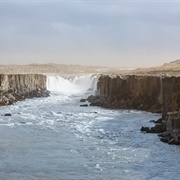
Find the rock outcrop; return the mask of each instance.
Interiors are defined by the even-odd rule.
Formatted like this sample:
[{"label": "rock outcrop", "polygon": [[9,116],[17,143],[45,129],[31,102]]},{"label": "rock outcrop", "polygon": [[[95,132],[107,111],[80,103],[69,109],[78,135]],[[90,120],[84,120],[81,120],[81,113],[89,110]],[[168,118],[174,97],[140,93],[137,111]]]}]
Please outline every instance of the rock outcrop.
[{"label": "rock outcrop", "polygon": [[139,76],[131,75],[121,76],[115,75],[117,76],[102,75],[99,79],[97,86],[99,96],[91,101],[91,105],[99,105],[105,107],[111,108],[132,109],[144,110],[154,112],[161,112],[162,110],[162,106],[159,100],[160,96],[161,84],[160,79],[159,77],[145,76]]},{"label": "rock outcrop", "polygon": [[[176,131],[175,135],[179,131],[180,133],[180,115],[176,114],[176,118],[172,118],[170,119],[169,112],[178,112],[180,109],[180,77],[169,77],[167,76],[163,77],[159,76],[137,75],[123,75],[125,76],[115,75],[112,76],[108,75],[101,75],[97,84],[98,94],[97,96],[91,96],[86,99],[90,102],[90,105],[95,106],[100,106],[108,108],[131,109],[143,110],[148,111],[155,113],[162,113],[162,117],[161,122],[156,123],[155,127],[151,128],[144,127],[140,130],[150,133],[161,133],[165,131],[169,131],[169,127],[174,135],[174,130]],[[177,140],[174,144],[178,144]],[[176,140],[179,138],[175,138]],[[175,141],[171,141],[171,143]]]},{"label": "rock outcrop", "polygon": [[172,112],[179,111],[180,107],[180,77],[164,77],[163,79],[162,77],[161,87],[162,85],[162,90],[161,94],[162,100],[162,106],[163,108],[162,117],[165,118],[167,117],[167,113],[170,112]]},{"label": "rock outcrop", "polygon": [[38,97],[45,97],[49,95],[49,93],[46,89],[46,76],[38,74],[1,74],[0,77],[0,105],[8,105],[13,103],[19,100],[22,100],[27,98]]},{"label": "rock outcrop", "polygon": [[166,131],[163,133],[159,134],[160,138],[161,136],[161,141],[166,142],[170,144],[173,144],[180,145],[180,110],[179,112],[175,111],[176,112],[171,112],[167,113],[167,116],[165,120],[166,124]]}]

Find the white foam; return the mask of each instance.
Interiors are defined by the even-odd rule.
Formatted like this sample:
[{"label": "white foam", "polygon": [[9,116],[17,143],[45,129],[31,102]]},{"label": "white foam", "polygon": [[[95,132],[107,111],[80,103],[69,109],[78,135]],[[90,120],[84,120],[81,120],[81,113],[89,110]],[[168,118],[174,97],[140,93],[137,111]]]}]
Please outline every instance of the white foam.
[{"label": "white foam", "polygon": [[95,95],[97,90],[97,85],[98,75],[91,75],[69,76],[63,77],[65,76],[53,75],[48,75],[47,78],[47,89],[52,92],[57,92],[61,94],[71,96],[69,95],[84,94],[90,91],[91,93],[91,94]]}]

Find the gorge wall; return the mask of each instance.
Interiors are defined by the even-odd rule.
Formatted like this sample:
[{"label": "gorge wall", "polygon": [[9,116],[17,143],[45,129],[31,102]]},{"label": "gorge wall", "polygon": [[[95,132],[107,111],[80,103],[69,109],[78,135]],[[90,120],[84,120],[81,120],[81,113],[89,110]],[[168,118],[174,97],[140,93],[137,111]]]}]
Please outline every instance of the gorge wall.
[{"label": "gorge wall", "polygon": [[38,97],[45,97],[49,95],[49,93],[46,89],[46,76],[38,74],[1,74],[0,77],[0,105],[8,105],[13,103],[19,100],[22,100],[27,98]]},{"label": "gorge wall", "polygon": [[153,132],[157,133],[167,131],[171,131],[169,139],[167,141],[171,141],[175,130],[176,134],[176,139],[179,138],[178,143],[175,144],[180,143],[180,100],[180,77],[167,77],[143,75],[122,75],[124,76],[116,75],[101,75],[98,82],[97,86],[98,92],[98,96],[94,97],[89,97],[88,99],[91,103],[91,105],[100,106],[108,108],[129,109],[133,109],[149,111],[155,113],[162,113],[162,117],[160,121],[156,124],[155,128],[149,129],[145,129],[146,132]]},{"label": "gorge wall", "polygon": [[107,106],[111,105],[111,108],[120,108],[144,110],[151,111],[160,112],[161,110],[161,105],[159,101],[160,96],[159,95],[160,90],[161,88],[160,81],[159,77],[139,76],[129,76],[131,75],[123,76],[106,76],[104,75],[99,78],[98,84],[97,86],[100,96],[105,97],[106,99]]},{"label": "gorge wall", "polygon": [[102,75],[99,79],[97,86],[98,92],[100,96],[105,98],[106,100],[104,103],[105,106],[111,106],[111,108],[129,108],[133,109],[144,110],[152,112],[162,112],[164,118],[167,116],[167,112],[178,111],[180,108],[180,77],[171,77],[149,76],[148,75],[144,76],[131,75],[121,76],[116,75],[114,76]]}]

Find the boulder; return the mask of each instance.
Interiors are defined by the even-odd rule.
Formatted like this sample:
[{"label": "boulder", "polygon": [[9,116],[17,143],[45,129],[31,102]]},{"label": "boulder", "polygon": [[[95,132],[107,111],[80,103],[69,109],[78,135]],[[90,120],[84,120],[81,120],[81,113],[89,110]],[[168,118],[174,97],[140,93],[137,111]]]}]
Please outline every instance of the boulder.
[{"label": "boulder", "polygon": [[80,107],[87,107],[89,105],[87,104],[84,104],[80,105]]},{"label": "boulder", "polygon": [[155,120],[151,120],[148,122],[156,123],[156,121]]},{"label": "boulder", "polygon": [[85,102],[87,100],[85,99],[81,99],[80,102]]},{"label": "boulder", "polygon": [[150,133],[151,132],[149,127],[144,127],[142,126],[140,130],[143,132]]},{"label": "boulder", "polygon": [[2,116],[12,116],[11,113],[7,113]]},{"label": "boulder", "polygon": [[151,133],[161,133],[166,131],[165,127],[163,126],[164,125],[159,123],[155,125],[156,126],[151,128]]}]

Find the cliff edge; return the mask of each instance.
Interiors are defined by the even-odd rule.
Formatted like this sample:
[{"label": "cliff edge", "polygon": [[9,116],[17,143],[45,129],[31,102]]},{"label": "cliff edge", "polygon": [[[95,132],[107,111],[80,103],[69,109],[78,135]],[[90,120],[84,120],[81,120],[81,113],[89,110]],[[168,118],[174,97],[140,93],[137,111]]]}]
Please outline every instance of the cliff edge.
[{"label": "cliff edge", "polygon": [[38,74],[0,74],[0,105],[9,105],[19,100],[22,100],[27,98],[38,97],[45,97],[49,95],[49,93],[46,89],[46,76]]}]

